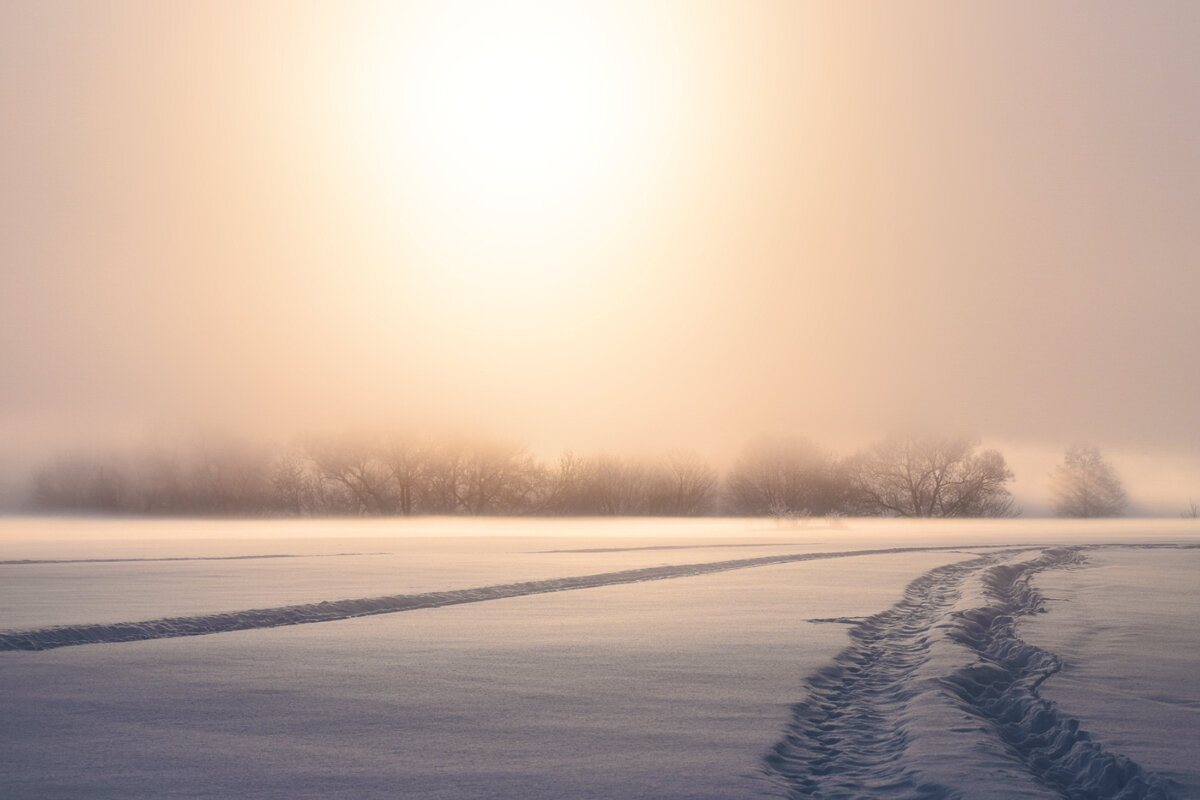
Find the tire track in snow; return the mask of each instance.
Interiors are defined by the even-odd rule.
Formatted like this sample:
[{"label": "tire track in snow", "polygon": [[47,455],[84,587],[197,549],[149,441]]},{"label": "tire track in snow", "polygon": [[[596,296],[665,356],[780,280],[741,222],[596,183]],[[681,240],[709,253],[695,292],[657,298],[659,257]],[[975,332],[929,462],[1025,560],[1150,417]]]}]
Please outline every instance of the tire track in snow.
[{"label": "tire track in snow", "polygon": [[1063,666],[1058,656],[1022,641],[1016,633],[1017,618],[1044,611],[1043,600],[1030,584],[1031,577],[1042,570],[1068,567],[1082,561],[1079,547],[1047,550],[1039,558],[1018,564],[992,567],[984,573],[983,584],[991,605],[957,613],[950,637],[975,652],[980,661],[956,672],[944,680],[966,710],[983,720],[1011,753],[1039,783],[1070,799],[1161,800],[1174,796],[1170,784],[1126,757],[1111,752],[1080,727],[1079,721],[1061,712],[1054,703],[1041,697],[1037,688]]},{"label": "tire track in snow", "polygon": [[[1062,666],[1057,656],[1023,642],[1016,634],[1016,618],[1043,611],[1042,599],[1030,585],[1031,576],[1045,569],[1064,568],[1081,562],[1080,547],[1045,549],[1039,557],[1015,565],[995,563],[1019,548],[933,569],[909,585],[900,603],[859,623],[850,631],[853,642],[832,664],[807,679],[808,699],[793,707],[793,717],[781,740],[764,759],[766,776],[790,797],[850,798],[855,797],[963,798],[963,791],[922,777],[919,760],[906,754],[910,736],[907,725],[918,705],[930,702],[928,683],[916,674],[929,661],[931,644],[944,629],[951,640],[972,650],[979,660],[937,681],[959,707],[984,722],[984,730],[1002,742],[1004,750],[1034,782],[1070,800],[1113,798],[1117,800],[1167,800],[1173,796],[1169,784],[1129,759],[1110,752],[1079,727],[1080,723],[1037,694],[1039,685]],[[989,604],[967,611],[953,611],[966,581],[979,575]]]},{"label": "tire track in snow", "polygon": [[661,566],[589,575],[505,584],[458,590],[339,600],[214,614],[156,619],[136,622],[58,626],[0,633],[0,651],[32,651],[87,644],[114,643],[170,638],[341,620],[364,616],[392,613],[548,593],[695,576],[755,567],[825,559],[913,552],[945,551],[948,547],[909,547],[853,551],[786,554],[713,562]]}]

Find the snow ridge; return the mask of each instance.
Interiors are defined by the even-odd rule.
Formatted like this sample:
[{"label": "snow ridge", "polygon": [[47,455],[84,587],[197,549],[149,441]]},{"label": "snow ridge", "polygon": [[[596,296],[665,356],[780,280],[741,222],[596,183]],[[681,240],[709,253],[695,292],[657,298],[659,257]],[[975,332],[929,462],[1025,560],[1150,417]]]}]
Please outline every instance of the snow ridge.
[{"label": "snow ridge", "polygon": [[801,546],[815,543],[782,543],[767,542],[763,543],[715,543],[680,545],[662,545],[619,547],[601,547],[570,549],[558,549],[538,551],[532,551],[538,554],[575,554],[628,552],[643,551],[682,550],[705,549],[742,548],[777,547],[786,547]]},{"label": "snow ridge", "polygon": [[647,581],[688,577],[747,568],[823,559],[925,551],[941,551],[945,547],[910,547],[886,549],[775,555],[715,562],[663,566],[581,576],[523,582],[457,590],[329,601],[253,610],[122,623],[57,626],[31,630],[0,633],[0,651],[35,651],[75,645],[140,641],[341,620],[371,615],[392,613],[539,594]]},{"label": "snow ridge", "polygon": [[1040,557],[1018,564],[992,567],[984,573],[983,584],[991,605],[957,613],[949,636],[974,651],[980,660],[945,679],[946,686],[957,696],[963,708],[983,720],[1005,746],[1039,783],[1072,800],[1086,798],[1122,800],[1159,800],[1174,796],[1168,783],[1127,758],[1107,751],[1080,727],[1079,721],[1066,715],[1037,692],[1042,682],[1062,668],[1059,657],[1022,641],[1016,634],[1017,618],[1044,611],[1042,599],[1030,584],[1031,577],[1039,571],[1075,565],[1082,560],[1078,547],[1047,550]]},{"label": "snow ridge", "polygon": [[[901,601],[888,610],[861,621],[849,632],[853,643],[828,666],[807,679],[807,699],[796,705],[783,737],[764,759],[764,775],[789,798],[965,798],[975,793],[929,776],[943,767],[928,761],[929,741],[912,752],[919,736],[929,736],[930,711],[948,702],[983,723],[981,728],[953,728],[946,736],[980,736],[999,743],[1001,756],[1040,787],[1069,800],[1168,800],[1174,796],[1169,783],[1125,757],[1107,751],[1073,720],[1037,694],[1039,685],[1062,667],[1057,656],[1023,642],[1016,634],[1017,618],[1043,611],[1043,600],[1029,583],[1036,572],[1081,564],[1081,547],[1044,549],[1038,557],[1018,564],[1002,563],[1021,551],[1003,551],[934,569],[909,584]],[[944,677],[929,674],[940,662],[931,659],[931,649],[946,640],[968,648],[975,662]],[[955,610],[967,580],[978,577],[988,604],[971,610]]]},{"label": "snow ridge", "polygon": [[850,632],[853,643],[828,666],[807,679],[807,700],[793,706],[793,717],[782,739],[764,759],[768,778],[785,789],[789,797],[894,797],[957,798],[962,796],[950,788],[925,779],[903,759],[910,738],[903,719],[919,693],[915,672],[928,660],[931,632],[936,623],[945,617],[959,598],[963,582],[970,575],[995,562],[995,554],[936,568],[909,584],[900,603],[860,622]]},{"label": "snow ridge", "polygon": [[311,558],[324,558],[358,556],[389,555],[383,552],[363,553],[346,553],[307,554],[268,554],[221,556],[184,556],[162,557],[111,558],[71,559],[32,559],[0,560],[0,566],[48,565],[53,564],[93,564],[190,561],[232,561],[270,559]]}]

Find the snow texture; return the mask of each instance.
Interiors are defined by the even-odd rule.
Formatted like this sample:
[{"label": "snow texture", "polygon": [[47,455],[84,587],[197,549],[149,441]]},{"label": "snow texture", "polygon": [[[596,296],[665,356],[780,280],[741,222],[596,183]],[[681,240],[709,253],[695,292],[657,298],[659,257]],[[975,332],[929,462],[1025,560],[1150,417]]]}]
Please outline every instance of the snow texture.
[{"label": "snow texture", "polygon": [[42,559],[26,559],[0,560],[0,566],[40,565],[53,564],[92,564],[197,561],[239,561],[271,559],[341,557],[372,555],[382,555],[382,553],[330,553],[328,554],[276,554],[213,556],[187,556],[130,558]]},{"label": "snow texture", "polygon": [[[1194,533],[1158,543],[1097,527],[1048,545],[1031,524],[1005,536],[987,527],[956,539],[910,538],[908,547],[877,546],[885,539],[838,532],[843,549],[820,552],[823,542],[712,540],[632,538],[623,546],[531,547],[527,538],[464,546],[413,565],[455,564],[456,573],[433,571],[418,591],[110,623],[32,625],[0,634],[0,713],[10,722],[0,734],[0,793],[16,798],[85,796],[535,798],[891,798],[1171,800],[1200,790],[1194,731],[1200,684],[1192,667],[1197,643],[1191,622],[1200,610],[1200,592],[1191,576],[1200,558]],[[186,540],[172,554],[103,558],[95,551],[35,547],[0,564],[23,588],[51,582],[65,603],[72,585],[114,592],[144,569],[155,587],[184,561],[211,561],[204,573],[218,579],[249,559],[252,575],[271,576],[302,557],[278,551],[190,554]],[[326,559],[331,579],[317,590],[341,598],[376,585],[379,571],[353,559]],[[732,547],[779,548],[757,558],[720,559]],[[585,565],[591,574],[542,578]],[[336,552],[327,538],[320,556],[376,554]],[[405,560],[429,546],[408,541]]]},{"label": "snow texture", "polygon": [[460,590],[339,600],[236,612],[111,624],[56,626],[32,630],[0,633],[0,651],[40,650],[79,645],[140,641],[323,622],[539,594],[696,576],[741,569],[823,559],[938,550],[945,548],[893,548],[845,552],[791,554],[714,562],[664,566],[538,581],[530,581]]},{"label": "snow texture", "polygon": [[[1078,565],[1082,562],[1081,547],[1046,549],[1036,558],[1015,564],[997,564],[1010,550],[934,569],[912,582],[898,604],[857,624],[850,632],[854,643],[833,664],[808,679],[808,699],[796,706],[784,738],[765,759],[767,773],[793,797],[849,798],[856,797],[956,798],[973,796],[926,776],[920,758],[909,755],[910,722],[941,702],[936,689],[917,675],[930,659],[932,641],[942,635],[969,649],[977,660],[936,682],[950,691],[961,708],[984,723],[982,731],[996,738],[1038,785],[1071,799],[1164,800],[1175,796],[1170,782],[1107,748],[1082,729],[1079,722],[1039,695],[1039,686],[1062,667],[1058,656],[1020,640],[1015,627],[1020,617],[1044,611],[1042,599],[1029,582],[1040,571]],[[988,604],[967,610],[953,610],[966,580],[980,579]]]}]

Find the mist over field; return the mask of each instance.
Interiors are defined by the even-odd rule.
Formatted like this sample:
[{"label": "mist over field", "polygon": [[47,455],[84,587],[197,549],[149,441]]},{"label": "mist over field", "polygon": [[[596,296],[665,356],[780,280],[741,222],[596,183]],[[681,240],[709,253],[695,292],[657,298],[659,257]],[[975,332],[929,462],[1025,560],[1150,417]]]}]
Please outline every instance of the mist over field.
[{"label": "mist over field", "polygon": [[0,13],[0,176],[4,177],[0,309],[0,490],[13,508],[34,472],[62,452],[162,446],[198,437],[275,442],[368,429],[432,431],[515,439],[543,458],[604,449],[636,457],[690,447],[723,470],[746,441],[762,434],[800,434],[840,454],[897,431],[973,432],[1009,457],[1022,507],[1046,510],[1045,479],[1070,443],[1095,443],[1112,457],[1142,513],[1176,515],[1200,494],[1196,226],[1191,223],[1200,192],[1197,14],[1191,4],[909,4],[894,8],[835,3],[592,5],[449,3],[311,5],[298,12],[273,2],[168,5],[132,0],[113,4],[8,2]]},{"label": "mist over field", "polygon": [[1163,800],[1199,796],[1200,600],[1200,268],[1200,3],[1006,2],[403,0],[5,0],[0,18],[0,795],[17,800],[88,797],[493,800],[751,800],[835,797]]}]

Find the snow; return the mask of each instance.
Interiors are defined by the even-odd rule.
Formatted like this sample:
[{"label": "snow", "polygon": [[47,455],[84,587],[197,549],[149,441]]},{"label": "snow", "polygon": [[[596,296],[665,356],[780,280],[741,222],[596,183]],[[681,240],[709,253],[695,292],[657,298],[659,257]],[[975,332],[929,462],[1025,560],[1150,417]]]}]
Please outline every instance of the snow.
[{"label": "snow", "polygon": [[[1145,786],[1109,796],[1191,796],[1200,788],[1196,735],[1200,680],[1189,667],[1199,644],[1195,630],[1199,528],[1180,522],[843,523],[782,528],[764,520],[638,521],[189,522],[14,520],[0,521],[0,561],[68,561],[0,564],[0,635],[182,619],[367,599],[472,593],[477,600],[330,621],[0,654],[0,781],[6,797],[751,798],[838,792],[825,774],[872,796],[1057,797],[1071,791],[1105,797],[1104,769],[1057,770],[1072,783],[1064,790],[1029,765],[1043,756],[1027,735],[1082,730],[1104,755],[1136,766]],[[1017,698],[971,694],[983,664],[1009,670]],[[1006,740],[994,719],[1025,708],[1021,741]],[[566,578],[610,576],[574,589]],[[496,591],[531,581],[537,592]]]},{"label": "snow", "polygon": [[1036,581],[1040,591],[1049,598],[1048,613],[1021,624],[1021,637],[1041,647],[1054,650],[1064,661],[1062,672],[1044,685],[1043,694],[1078,717],[1098,738],[1150,770],[1177,781],[1183,787],[1179,796],[1200,797],[1200,679],[1196,665],[1200,649],[1200,627],[1196,622],[1200,608],[1200,549],[1128,549],[1087,553],[1086,569],[1040,573]]}]

